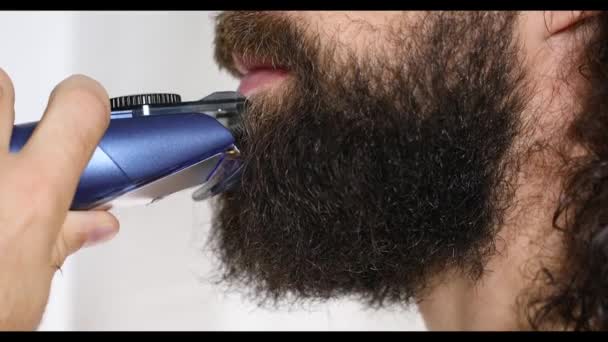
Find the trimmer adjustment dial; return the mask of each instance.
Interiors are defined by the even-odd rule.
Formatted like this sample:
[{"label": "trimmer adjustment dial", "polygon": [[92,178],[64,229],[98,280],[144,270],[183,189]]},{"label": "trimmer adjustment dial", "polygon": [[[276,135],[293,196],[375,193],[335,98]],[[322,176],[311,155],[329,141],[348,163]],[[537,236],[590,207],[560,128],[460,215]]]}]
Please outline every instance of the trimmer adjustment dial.
[{"label": "trimmer adjustment dial", "polygon": [[112,98],[110,100],[111,110],[116,111],[132,109],[146,105],[165,105],[176,104],[181,103],[181,96],[177,94],[165,93],[153,93],[151,94],[143,94],[124,96]]}]

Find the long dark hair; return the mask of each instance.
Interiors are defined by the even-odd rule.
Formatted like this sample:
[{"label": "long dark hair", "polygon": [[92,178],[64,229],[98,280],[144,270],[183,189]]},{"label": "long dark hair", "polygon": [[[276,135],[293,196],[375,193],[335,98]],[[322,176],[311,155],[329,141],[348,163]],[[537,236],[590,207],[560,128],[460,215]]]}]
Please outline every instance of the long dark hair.
[{"label": "long dark hair", "polygon": [[541,272],[542,280],[546,282],[545,293],[534,299],[530,307],[536,309],[529,317],[532,327],[539,329],[556,324],[568,330],[608,330],[608,13],[603,13],[593,18],[594,31],[583,52],[578,71],[584,78],[586,92],[582,111],[574,120],[568,132],[568,140],[583,148],[585,152],[583,156],[568,160],[568,176],[559,202],[554,215],[553,225],[563,236],[564,254],[562,255],[564,262],[559,269],[544,268]]}]

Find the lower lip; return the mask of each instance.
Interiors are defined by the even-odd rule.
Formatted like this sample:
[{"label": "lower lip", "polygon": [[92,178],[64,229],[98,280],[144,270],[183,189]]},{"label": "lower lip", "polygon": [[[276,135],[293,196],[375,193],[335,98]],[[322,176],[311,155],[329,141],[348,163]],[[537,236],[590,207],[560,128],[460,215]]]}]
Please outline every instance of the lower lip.
[{"label": "lower lip", "polygon": [[282,80],[286,78],[288,74],[285,70],[273,69],[258,69],[260,70],[255,70],[248,73],[242,77],[239,85],[238,92],[245,96],[249,96],[259,91],[277,83]]}]

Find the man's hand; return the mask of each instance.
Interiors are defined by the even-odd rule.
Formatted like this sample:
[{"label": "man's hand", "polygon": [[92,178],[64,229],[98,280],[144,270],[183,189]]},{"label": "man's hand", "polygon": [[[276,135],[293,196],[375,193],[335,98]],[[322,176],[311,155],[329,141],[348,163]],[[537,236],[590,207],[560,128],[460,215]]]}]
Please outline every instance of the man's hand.
[{"label": "man's hand", "polygon": [[9,146],[14,120],[14,91],[11,80],[5,72],[0,69],[0,330],[34,330],[40,322],[47,303],[53,276],[67,257],[86,245],[111,238],[118,232],[119,224],[114,216],[105,211],[70,212],[69,209],[81,175],[109,124],[110,112],[108,95],[101,85],[85,76],[73,76],[60,83],[52,93],[43,117],[25,146],[18,154],[9,154]]}]

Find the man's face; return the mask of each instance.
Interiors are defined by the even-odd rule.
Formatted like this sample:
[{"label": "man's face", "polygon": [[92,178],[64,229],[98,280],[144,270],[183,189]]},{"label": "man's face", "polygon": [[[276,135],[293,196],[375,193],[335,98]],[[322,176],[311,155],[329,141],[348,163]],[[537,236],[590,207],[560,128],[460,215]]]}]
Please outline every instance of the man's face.
[{"label": "man's face", "polygon": [[242,79],[240,90],[250,99],[237,137],[245,162],[241,185],[218,198],[213,240],[224,267],[227,279],[246,283],[260,299],[322,299],[352,295],[370,304],[407,303],[424,295],[433,277],[444,272],[455,272],[478,279],[488,258],[493,255],[496,237],[516,190],[512,178],[523,151],[534,142],[525,113],[529,105],[527,81],[518,35],[517,14],[474,12],[460,13],[324,12],[222,13],[217,19],[216,56],[218,63]]}]

